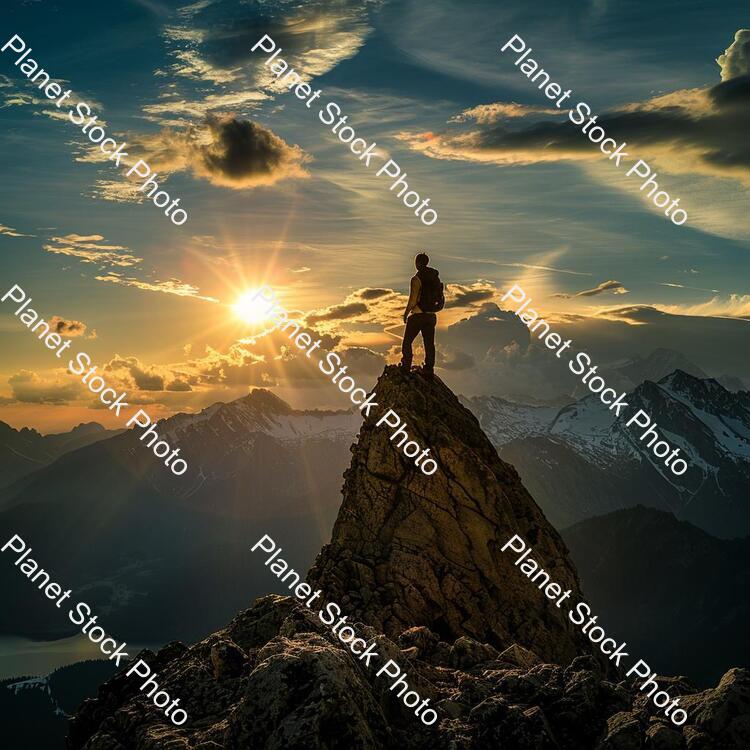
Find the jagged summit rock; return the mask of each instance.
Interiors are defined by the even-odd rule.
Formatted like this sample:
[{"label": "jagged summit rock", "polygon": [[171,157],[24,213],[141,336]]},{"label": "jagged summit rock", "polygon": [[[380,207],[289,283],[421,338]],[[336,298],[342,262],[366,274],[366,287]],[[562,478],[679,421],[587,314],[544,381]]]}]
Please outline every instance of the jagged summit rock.
[{"label": "jagged summit rock", "polygon": [[374,675],[309,609],[287,597],[272,596],[257,599],[252,608],[238,614],[228,626],[189,648],[173,642],[156,653],[141,654],[159,673],[159,686],[178,698],[190,717],[184,726],[175,728],[139,689],[139,681],[120,672],[100,688],[97,698],[85,701],[71,721],[67,750],[346,750],[716,750],[746,750],[750,742],[750,671],[730,669],[715,688],[698,692],[682,678],[672,678],[669,686],[689,712],[690,722],[677,730],[632,683],[608,681],[592,657],[579,657],[566,667],[541,663],[533,653],[516,646],[501,652],[463,636],[450,647],[425,628],[411,628],[395,643],[364,624],[358,629],[364,638],[377,641],[378,650],[408,665],[408,678],[435,707],[440,720],[426,728],[389,689],[389,681]]},{"label": "jagged summit rock", "polygon": [[[516,642],[546,658],[563,664],[588,648],[567,620],[564,609],[558,609],[513,564],[517,556],[500,548],[516,533],[533,546],[532,556],[564,590],[572,589],[572,600],[581,598],[578,580],[564,543],[527,492],[514,469],[500,459],[476,419],[441,380],[387,366],[375,387],[379,411],[363,423],[345,479],[342,504],[329,545],[324,546],[307,579],[345,607],[347,612],[392,637],[413,626],[427,626],[448,642],[464,635],[503,649]],[[386,408],[394,409],[405,423],[409,437],[428,447],[439,469],[428,477],[389,440],[395,429],[376,423]]]}]

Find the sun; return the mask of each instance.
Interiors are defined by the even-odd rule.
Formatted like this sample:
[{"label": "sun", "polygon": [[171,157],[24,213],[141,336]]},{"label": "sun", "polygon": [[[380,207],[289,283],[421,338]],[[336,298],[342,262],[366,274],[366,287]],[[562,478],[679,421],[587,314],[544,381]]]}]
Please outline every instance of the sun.
[{"label": "sun", "polygon": [[268,300],[264,300],[262,295],[258,294],[258,290],[251,289],[243,293],[233,305],[233,310],[236,317],[247,324],[254,325],[258,325],[264,322],[268,317],[270,311]]}]

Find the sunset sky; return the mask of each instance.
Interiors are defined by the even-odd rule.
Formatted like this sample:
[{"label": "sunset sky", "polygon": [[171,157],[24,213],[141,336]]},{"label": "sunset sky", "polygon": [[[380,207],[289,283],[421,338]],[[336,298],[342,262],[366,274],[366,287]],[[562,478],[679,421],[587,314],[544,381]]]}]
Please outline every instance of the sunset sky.
[{"label": "sunset sky", "polygon": [[[33,298],[32,308],[73,337],[71,351],[86,351],[111,381],[159,417],[239,397],[255,386],[271,387],[296,407],[348,408],[348,401],[305,359],[283,349],[286,338],[249,325],[233,308],[241,295],[264,283],[339,352],[369,389],[386,361],[397,361],[403,307],[416,252],[427,250],[448,288],[448,307],[440,316],[438,374],[458,393],[520,393],[549,398],[561,391],[537,348],[512,346],[514,321],[493,306],[513,283],[523,285],[539,311],[582,348],[610,362],[665,347],[677,349],[711,375],[730,374],[750,382],[750,190],[750,20],[746,3],[590,2],[567,3],[403,1],[278,2],[117,0],[107,3],[8,2],[3,6],[3,45],[16,33],[33,49],[29,55],[79,101],[86,101],[112,138],[159,173],[157,180],[189,212],[186,224],[175,227],[87,138],[21,71],[11,49],[0,54],[0,163],[4,177],[0,221],[2,293],[17,283]],[[122,427],[21,323],[8,300],[0,306],[0,420],[46,432],[67,430],[83,420]],[[685,226],[675,226],[638,193],[638,180],[615,168],[519,71],[499,48],[515,33],[524,38],[552,79],[574,90],[569,103],[587,102],[613,137],[657,170],[659,182],[690,215]],[[425,227],[388,188],[388,180],[365,168],[304,103],[280,87],[251,46],[267,32],[283,48],[282,57],[322,93],[320,104],[337,101],[356,133],[403,167],[409,184],[438,211],[438,223]]]}]

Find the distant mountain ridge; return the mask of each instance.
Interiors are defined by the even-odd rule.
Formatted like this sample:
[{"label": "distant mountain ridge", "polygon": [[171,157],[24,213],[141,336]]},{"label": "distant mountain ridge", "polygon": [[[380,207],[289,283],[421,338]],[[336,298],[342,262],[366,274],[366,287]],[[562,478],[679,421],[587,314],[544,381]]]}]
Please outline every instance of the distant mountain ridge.
[{"label": "distant mountain ridge", "polygon": [[613,368],[618,373],[628,378],[634,387],[647,380],[656,382],[676,370],[680,370],[702,380],[710,376],[680,352],[666,348],[657,348],[644,357],[635,357]]},{"label": "distant mountain ridge", "polygon": [[44,466],[48,465],[63,454],[119,434],[123,430],[107,430],[97,422],[82,423],[65,433],[42,435],[36,429],[26,427],[17,430],[0,420],[0,488],[8,485],[20,478]]},{"label": "distant mountain ridge", "polygon": [[640,408],[649,413],[669,442],[681,448],[681,456],[688,460],[689,470],[680,478],[670,475],[638,439],[643,430],[625,425],[625,415],[616,420],[596,396],[590,395],[562,409],[545,425],[551,411],[535,406],[525,407],[495,398],[477,397],[466,399],[504,459],[512,463],[557,528],[641,502],[671,512],[718,536],[725,537],[750,534],[750,500],[746,494],[750,481],[750,392],[730,393],[714,379],[699,379],[678,369],[657,382],[644,381],[627,396],[630,415]]},{"label": "distant mountain ridge", "polygon": [[[259,524],[297,539],[292,560],[306,568],[328,533],[340,503],[341,479],[361,418],[355,411],[297,411],[270,392],[259,389],[228,404],[217,403],[196,414],[180,414],[157,423],[156,430],[178,446],[191,467],[184,477],[175,478],[138,439],[138,432],[132,430],[70,452],[0,491],[0,526],[22,535],[57,576],[93,606],[106,610],[108,627],[132,640],[157,640],[174,637],[189,638],[215,625],[258,592],[258,573],[249,560],[248,539],[256,537]],[[52,618],[47,604],[13,566],[0,566],[0,585],[19,601],[17,607],[0,609],[0,633],[56,638],[72,632],[66,618]]]}]

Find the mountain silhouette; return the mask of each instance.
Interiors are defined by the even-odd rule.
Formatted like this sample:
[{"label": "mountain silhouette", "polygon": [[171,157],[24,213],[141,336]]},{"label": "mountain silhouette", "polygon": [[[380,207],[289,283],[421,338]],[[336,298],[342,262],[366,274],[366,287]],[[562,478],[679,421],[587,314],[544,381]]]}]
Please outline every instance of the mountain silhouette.
[{"label": "mountain silhouette", "polygon": [[107,430],[96,422],[82,423],[68,432],[55,434],[42,435],[34,429],[25,427],[18,431],[9,425],[0,421],[0,488],[4,487],[50,463],[63,454],[79,448],[119,434],[122,430]]},{"label": "mountain silhouette", "polygon": [[593,607],[608,622],[616,622],[635,650],[654,655],[652,667],[661,671],[686,674],[700,684],[712,684],[732,663],[750,664],[750,643],[747,637],[747,625],[750,618],[750,603],[738,593],[746,588],[750,575],[750,538],[726,540],[715,538],[687,522],[678,520],[671,514],[641,505],[581,522],[561,532],[581,576],[584,589]]},{"label": "mountain silhouette", "polygon": [[[331,539],[308,574],[311,582],[328,588],[320,601],[338,600],[357,632],[383,656],[403,665],[409,686],[428,699],[439,719],[427,727],[389,689],[391,682],[364,664],[300,600],[273,595],[258,599],[223,628],[190,647],[177,642],[143,656],[158,673],[160,687],[179,697],[189,723],[175,728],[138,689],[139,682],[121,672],[99,689],[98,697],[84,702],[71,723],[68,750],[146,749],[161,747],[285,750],[430,750],[510,748],[517,750],[617,750],[631,748],[746,748],[750,723],[750,672],[732,668],[714,689],[698,692],[685,678],[661,678],[689,713],[689,723],[678,729],[622,675],[606,674],[592,655],[573,656],[578,639],[544,612],[551,606],[498,555],[496,542],[515,532],[528,534],[533,544],[577,590],[576,575],[562,543],[509,466],[500,461],[475,419],[441,383],[387,367],[376,387],[377,396],[404,419],[411,436],[432,447],[440,472],[422,479],[372,415],[363,424],[345,480],[344,499]],[[295,540],[279,537],[279,543],[291,549]],[[468,635],[482,632],[491,643]],[[557,653],[546,661],[539,653]]]}]

